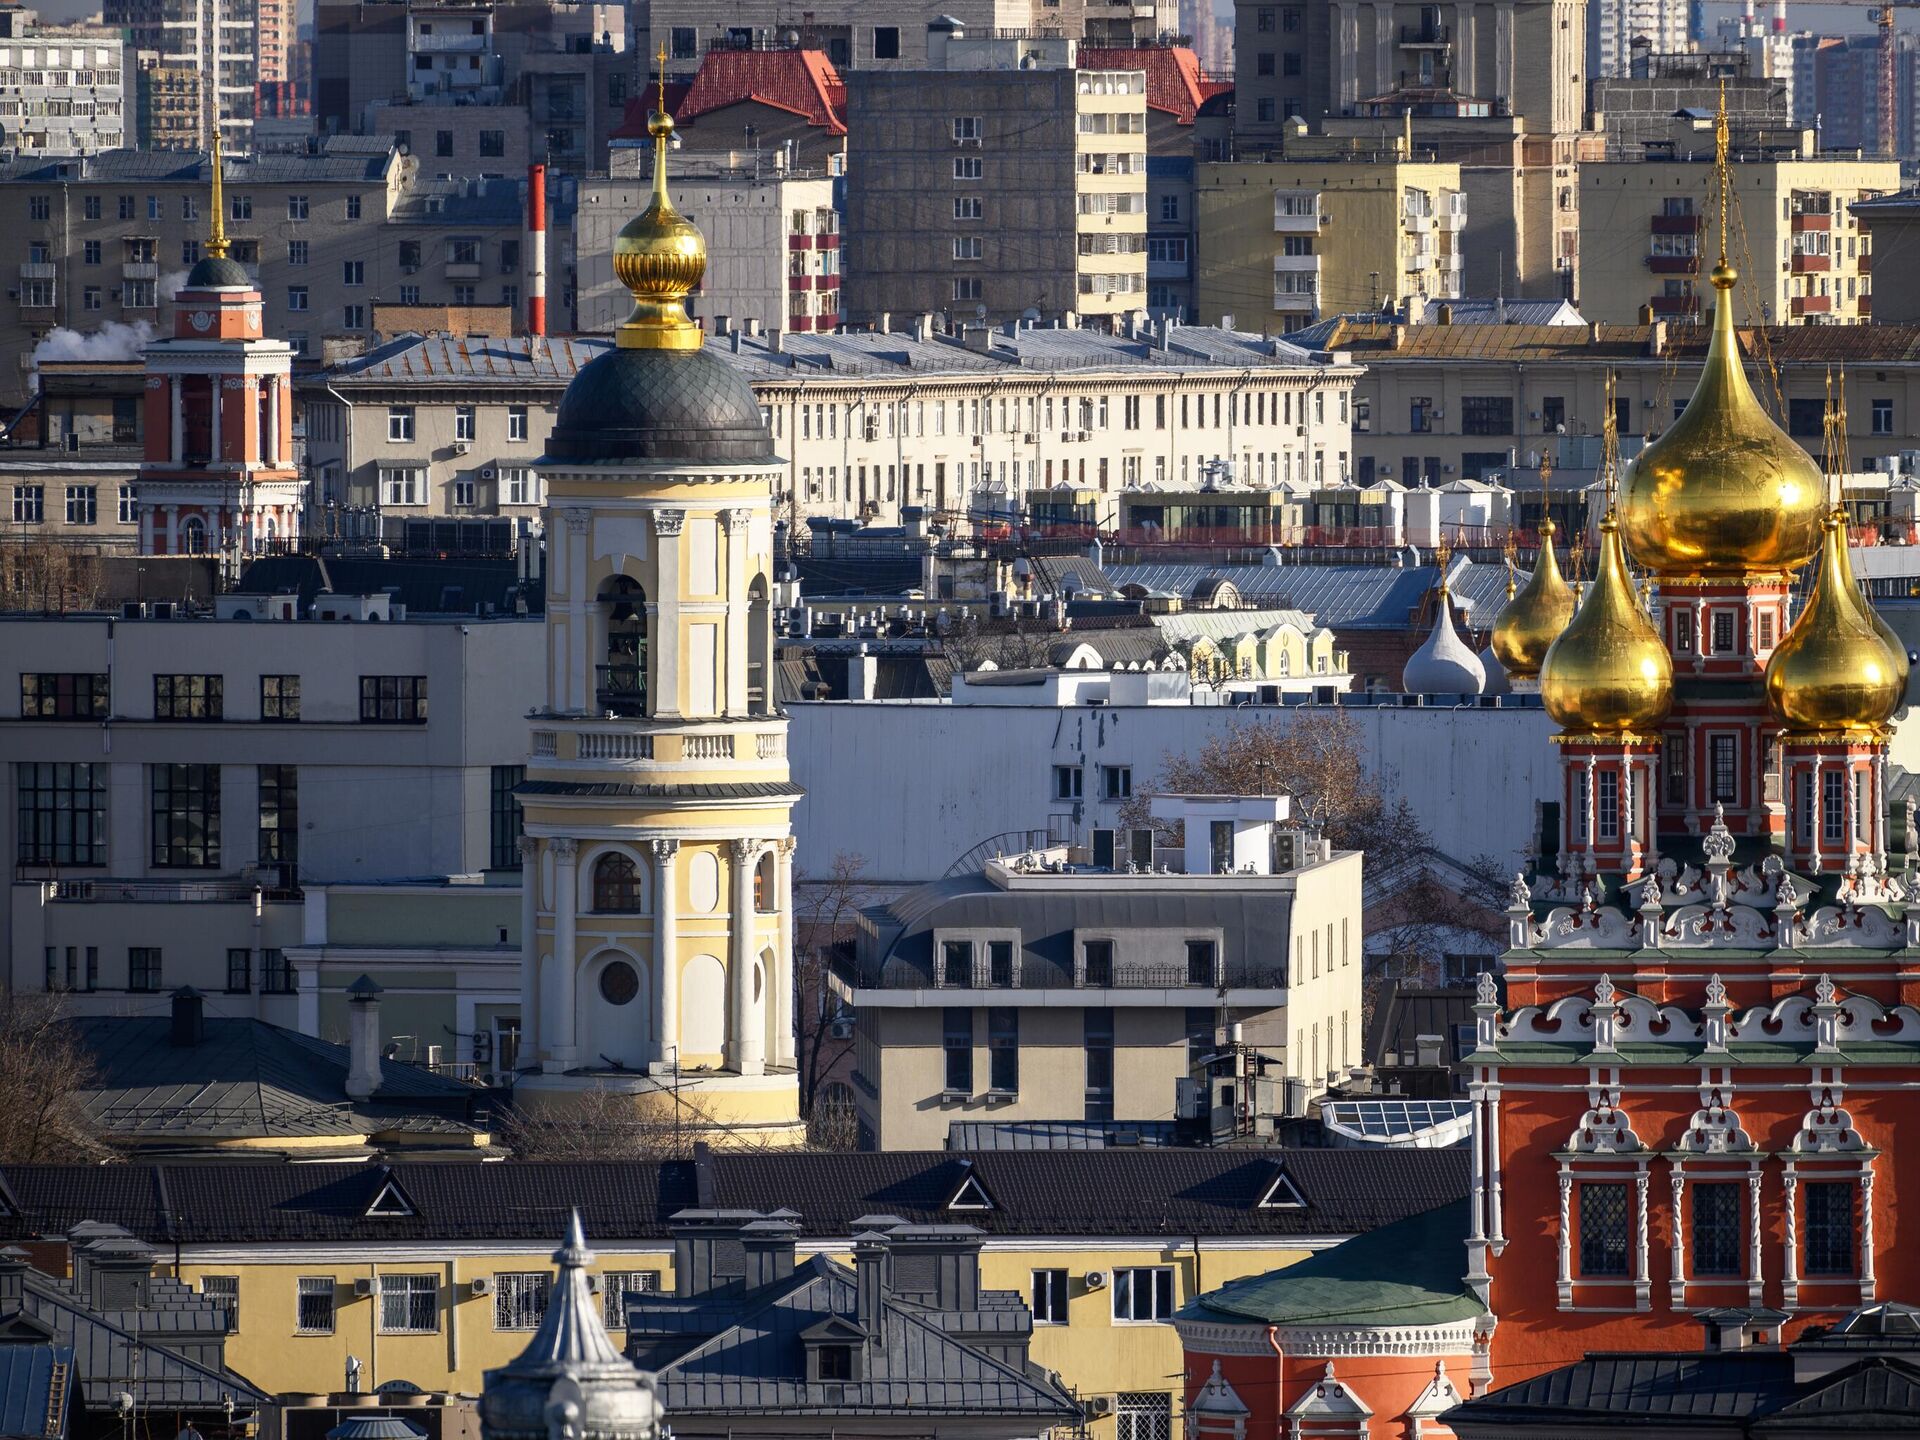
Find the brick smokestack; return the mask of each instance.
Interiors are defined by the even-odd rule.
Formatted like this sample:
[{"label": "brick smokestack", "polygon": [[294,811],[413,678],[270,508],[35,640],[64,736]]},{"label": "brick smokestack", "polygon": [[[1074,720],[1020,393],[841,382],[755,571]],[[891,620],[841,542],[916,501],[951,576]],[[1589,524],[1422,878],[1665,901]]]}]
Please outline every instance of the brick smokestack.
[{"label": "brick smokestack", "polygon": [[528,269],[527,334],[544,337],[547,333],[546,296],[546,236],[547,224],[546,169],[545,164],[532,164],[528,173],[527,263]]}]

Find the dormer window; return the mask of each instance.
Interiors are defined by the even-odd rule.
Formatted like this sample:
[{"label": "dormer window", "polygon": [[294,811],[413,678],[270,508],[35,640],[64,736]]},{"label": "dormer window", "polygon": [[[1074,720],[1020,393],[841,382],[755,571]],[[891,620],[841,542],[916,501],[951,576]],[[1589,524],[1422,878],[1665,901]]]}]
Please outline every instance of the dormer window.
[{"label": "dormer window", "polygon": [[831,1344],[818,1347],[818,1380],[823,1381],[851,1381],[854,1377],[853,1346],[844,1344]]}]

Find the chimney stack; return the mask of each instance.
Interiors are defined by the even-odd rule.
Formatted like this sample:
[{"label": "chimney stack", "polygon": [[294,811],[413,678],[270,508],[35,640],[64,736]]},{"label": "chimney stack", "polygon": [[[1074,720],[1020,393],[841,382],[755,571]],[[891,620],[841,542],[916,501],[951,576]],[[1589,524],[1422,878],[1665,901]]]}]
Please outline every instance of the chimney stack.
[{"label": "chimney stack", "polygon": [[546,166],[538,163],[529,166],[528,197],[527,273],[528,281],[527,334],[544,337],[547,333],[546,298],[546,237],[547,221]]},{"label": "chimney stack", "polygon": [[20,1312],[23,1305],[25,1271],[29,1268],[29,1257],[27,1251],[15,1246],[0,1247],[0,1317]]},{"label": "chimney stack", "polygon": [[348,988],[349,1006],[349,1068],[345,1084],[346,1095],[352,1100],[365,1101],[380,1089],[383,1079],[381,1068],[378,996],[383,990],[364,973]]},{"label": "chimney stack", "polygon": [[884,1349],[885,1339],[884,1315],[889,1286],[890,1251],[886,1235],[875,1231],[866,1231],[853,1236],[857,1299],[856,1322],[866,1333],[868,1346],[874,1350]]},{"label": "chimney stack", "polygon": [[204,1002],[200,992],[190,985],[181,987],[172,994],[170,1044],[177,1048],[191,1048],[201,1043],[204,1038]]}]

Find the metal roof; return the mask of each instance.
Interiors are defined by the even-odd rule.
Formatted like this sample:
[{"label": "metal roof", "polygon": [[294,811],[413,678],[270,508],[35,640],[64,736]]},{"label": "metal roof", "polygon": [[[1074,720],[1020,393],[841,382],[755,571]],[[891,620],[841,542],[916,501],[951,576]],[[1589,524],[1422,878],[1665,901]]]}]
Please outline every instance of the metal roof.
[{"label": "metal roof", "polygon": [[[1414,620],[1437,583],[1437,567],[1376,564],[1210,565],[1192,562],[1108,563],[1103,570],[1118,586],[1139,585],[1152,594],[1190,596],[1202,583],[1220,579],[1231,583],[1245,603],[1302,612],[1328,628],[1406,629]],[[1502,564],[1456,561],[1448,580],[1453,599],[1472,625],[1490,625],[1506,600],[1507,571]]]},{"label": "metal roof", "polygon": [[34,1437],[38,1440],[62,1440],[68,1431],[73,1385],[73,1350],[70,1345],[9,1343],[0,1345],[0,1437]]},{"label": "metal roof", "polygon": [[1072,1120],[1068,1121],[953,1121],[949,1123],[947,1147],[956,1151],[1021,1151],[1100,1150],[1116,1148],[1163,1148],[1175,1144],[1176,1125],[1169,1121],[1111,1122]]},{"label": "metal roof", "polygon": [[[102,152],[82,158],[51,159],[26,155],[0,165],[0,182],[34,183],[135,182],[210,185],[211,177],[210,155],[193,152],[153,152],[122,149]],[[323,141],[317,153],[279,154],[264,153],[250,157],[227,156],[225,163],[225,185],[242,188],[250,184],[351,182],[382,183],[397,157],[390,145],[371,150],[358,144],[336,149]]]}]

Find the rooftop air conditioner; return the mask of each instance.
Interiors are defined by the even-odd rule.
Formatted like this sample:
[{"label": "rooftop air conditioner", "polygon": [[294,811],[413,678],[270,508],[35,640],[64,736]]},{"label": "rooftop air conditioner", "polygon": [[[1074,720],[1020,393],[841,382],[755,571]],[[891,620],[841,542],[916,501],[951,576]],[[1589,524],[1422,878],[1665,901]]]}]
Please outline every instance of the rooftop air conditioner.
[{"label": "rooftop air conditioner", "polygon": [[490,1277],[476,1277],[470,1280],[469,1285],[471,1295],[475,1297],[485,1296],[494,1293],[494,1280]]},{"label": "rooftop air conditioner", "polygon": [[1105,1288],[1108,1282],[1108,1277],[1106,1272],[1098,1270],[1087,1271],[1083,1277],[1083,1284],[1088,1291],[1096,1291]]},{"label": "rooftop air conditioner", "polygon": [[454,442],[452,448],[454,453],[458,455],[463,455],[469,453],[472,447],[471,442],[462,440]]},{"label": "rooftop air conditioner", "polygon": [[1084,1403],[1084,1411],[1089,1418],[1099,1418],[1112,1414],[1114,1407],[1114,1398],[1108,1395],[1095,1395],[1087,1398]]},{"label": "rooftop air conditioner", "polygon": [[369,1297],[377,1293],[377,1280],[373,1277],[356,1277],[353,1282],[354,1294],[358,1297]]}]

